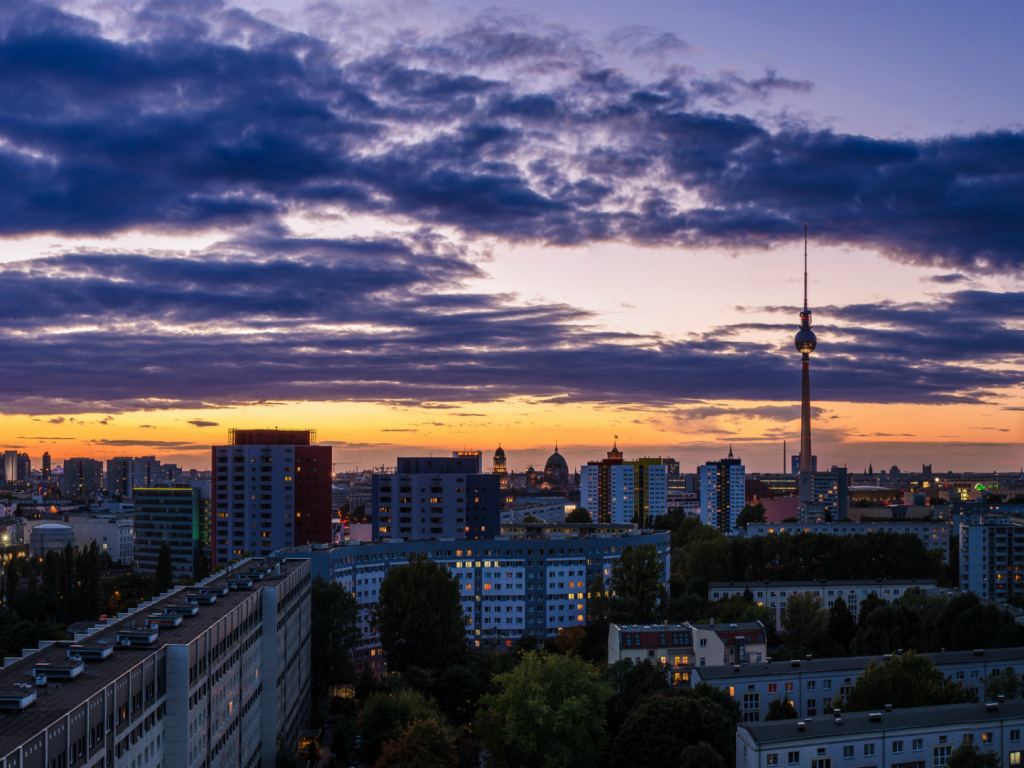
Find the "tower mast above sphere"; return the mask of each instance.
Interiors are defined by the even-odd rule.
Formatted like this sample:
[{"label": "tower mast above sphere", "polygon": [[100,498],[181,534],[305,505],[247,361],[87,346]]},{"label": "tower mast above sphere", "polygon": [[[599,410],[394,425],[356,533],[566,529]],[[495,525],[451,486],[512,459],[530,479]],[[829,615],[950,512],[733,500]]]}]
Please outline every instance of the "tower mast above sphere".
[{"label": "tower mast above sphere", "polygon": [[805,225],[804,274],[804,305],[800,317],[800,328],[795,337],[795,347],[802,355],[802,393],[801,416],[800,469],[800,496],[802,501],[811,502],[812,486],[810,475],[812,471],[811,418],[809,365],[810,355],[816,348],[816,337],[811,328],[811,312],[808,307],[807,287],[808,283],[807,260],[807,224]]}]

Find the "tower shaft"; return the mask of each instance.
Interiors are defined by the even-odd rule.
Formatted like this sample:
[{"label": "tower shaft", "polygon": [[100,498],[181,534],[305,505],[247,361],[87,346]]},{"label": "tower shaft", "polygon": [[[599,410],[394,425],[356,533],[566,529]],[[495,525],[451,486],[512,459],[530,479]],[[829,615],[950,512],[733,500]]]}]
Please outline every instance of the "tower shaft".
[{"label": "tower shaft", "polygon": [[812,469],[811,424],[811,402],[809,368],[810,354],[805,352],[802,356],[802,388],[801,421],[800,464],[800,474],[810,473]]}]

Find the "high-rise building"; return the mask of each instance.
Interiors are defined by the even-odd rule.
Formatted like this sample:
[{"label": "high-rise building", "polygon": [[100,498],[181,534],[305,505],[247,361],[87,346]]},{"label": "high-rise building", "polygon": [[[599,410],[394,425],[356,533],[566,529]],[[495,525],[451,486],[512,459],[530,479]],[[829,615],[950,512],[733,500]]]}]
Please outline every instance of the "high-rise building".
[{"label": "high-rise building", "polygon": [[242,558],[248,553],[262,555],[287,547],[310,543],[330,543],[332,535],[331,496],[332,448],[315,444],[315,430],[230,430],[231,444],[212,447],[212,464],[214,475],[211,510],[211,561],[214,565]]},{"label": "high-rise building", "polygon": [[662,458],[644,458],[628,461],[624,459],[616,444],[606,459],[589,463],[580,469],[580,505],[588,510],[595,522],[618,524],[636,524],[642,528],[649,527],[654,518],[667,512],[668,467]]},{"label": "high-rise building", "polygon": [[100,491],[102,487],[102,462],[98,460],[89,458],[74,458],[63,461],[62,490],[64,495],[73,498],[84,498]]},{"label": "high-rise building", "polygon": [[107,460],[106,490],[109,495],[119,495],[125,498],[131,498],[133,487],[133,464],[134,460],[130,457],[117,457]]},{"label": "high-rise building", "polygon": [[0,721],[0,763],[4,766],[150,768],[273,768],[279,741],[293,751],[310,717],[310,566],[306,560],[282,560],[271,563],[255,562],[202,583],[189,596],[179,592],[150,603],[116,621],[95,626],[72,643],[49,643],[5,664],[0,674],[5,714]]},{"label": "high-rise building", "polygon": [[51,480],[51,457],[48,452],[44,452],[42,459],[42,479],[45,484]]},{"label": "high-rise building", "polygon": [[810,498],[806,504],[802,499],[799,513],[800,521],[805,523],[816,522],[835,522],[848,520],[848,469],[834,466],[827,472],[812,472]]},{"label": "high-rise building", "polygon": [[506,456],[500,444],[494,455],[492,472],[498,476],[499,480],[499,488],[503,491],[508,488],[508,478]]},{"label": "high-rise building", "polygon": [[201,552],[210,559],[210,500],[208,492],[204,494],[200,488],[182,484],[177,486],[134,489],[135,548],[134,553],[136,568],[141,573],[155,573],[160,549],[165,542],[169,545],[175,580],[198,577],[196,570]]},{"label": "high-rise building", "polygon": [[[800,466],[800,456],[797,454],[790,457],[791,465],[791,474],[795,475],[799,475],[801,471]],[[811,458],[811,472],[817,472],[817,456],[813,455]]]},{"label": "high-rise building", "polygon": [[31,459],[27,453],[19,453],[17,459],[17,481],[20,483],[26,483],[30,482],[31,476]]},{"label": "high-rise building", "polygon": [[964,522],[959,527],[960,585],[963,590],[970,590],[983,599],[1005,601],[1009,598],[1024,596],[1024,525],[1020,519],[997,515],[976,517],[973,522]]},{"label": "high-rise building", "polygon": [[5,450],[3,457],[3,478],[6,483],[13,484],[17,482],[17,468],[18,452],[15,450]]},{"label": "high-rise building", "polygon": [[709,461],[703,466],[699,468],[701,519],[703,523],[726,533],[733,531],[736,526],[736,521],[745,504],[745,468],[740,459],[734,458],[731,447],[728,458],[717,461]]},{"label": "high-rise building", "polygon": [[372,515],[374,539],[398,539],[415,540],[433,538],[475,539],[496,537],[500,532],[501,497],[499,475],[481,473],[481,456],[457,452],[450,458],[398,457],[396,472],[392,474],[375,474],[372,479]]}]

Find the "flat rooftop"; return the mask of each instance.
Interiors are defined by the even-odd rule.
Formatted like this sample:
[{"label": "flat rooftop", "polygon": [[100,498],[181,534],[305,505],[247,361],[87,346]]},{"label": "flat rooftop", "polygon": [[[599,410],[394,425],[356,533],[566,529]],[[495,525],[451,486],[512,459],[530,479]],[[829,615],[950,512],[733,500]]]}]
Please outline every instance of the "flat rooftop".
[{"label": "flat rooftop", "polygon": [[[948,727],[957,730],[956,738],[951,740],[952,745],[959,743],[960,732],[976,724],[980,726],[1008,718],[1024,718],[1024,699],[1016,699],[1003,702],[990,709],[983,703],[973,703],[898,709],[889,712],[881,711],[879,719],[871,721],[869,712],[841,712],[841,724],[836,724],[834,717],[830,715],[820,717],[753,723],[741,723],[739,727],[748,731],[756,745],[804,739],[820,742],[823,738],[856,734],[868,734],[883,731],[890,733],[895,730],[928,727],[939,728]],[[804,731],[798,730],[798,722],[803,723]]]},{"label": "flat rooftop", "polygon": [[[306,560],[294,560],[282,566],[281,575],[271,574],[248,590],[232,591],[208,605],[200,605],[198,615],[184,618],[180,626],[160,628],[157,642],[150,646],[119,647],[116,643],[116,633],[144,623],[151,613],[162,612],[165,606],[181,602],[187,592],[198,589],[199,585],[181,588],[164,597],[142,606],[128,616],[109,622],[79,642],[93,644],[104,641],[114,644],[114,654],[104,660],[85,660],[85,670],[73,680],[63,680],[38,689],[36,701],[21,712],[7,712],[0,714],[0,756],[6,755],[29,738],[79,706],[142,660],[167,645],[185,645],[196,639],[214,622],[239,605],[259,587],[274,586]],[[14,688],[20,683],[34,684],[33,668],[40,663],[55,665],[68,663],[67,651],[74,641],[61,641],[6,665],[0,672],[0,690]],[[233,578],[238,570],[253,567],[251,560],[202,584],[224,584]]]},{"label": "flat rooftop", "polygon": [[913,578],[909,579],[876,579],[854,580],[824,580],[770,581],[732,581],[728,582],[720,581],[708,583],[709,589],[722,588],[750,587],[791,588],[810,588],[833,587],[838,588],[875,587],[889,585],[916,585],[925,588],[936,586],[937,582],[933,579],[924,579]]},{"label": "flat rooftop", "polygon": [[[703,681],[718,682],[733,678],[766,677],[797,673],[814,675],[837,674],[864,669],[872,658],[882,664],[885,656],[858,656],[836,658],[819,658],[808,660],[799,660],[799,665],[793,665],[791,661],[775,661],[759,664],[743,664],[737,671],[733,665],[724,665],[709,667],[700,667],[696,670]],[[969,663],[1007,663],[1024,659],[1024,647],[985,649],[980,655],[972,650],[919,654],[930,659],[935,665],[965,665]]]}]

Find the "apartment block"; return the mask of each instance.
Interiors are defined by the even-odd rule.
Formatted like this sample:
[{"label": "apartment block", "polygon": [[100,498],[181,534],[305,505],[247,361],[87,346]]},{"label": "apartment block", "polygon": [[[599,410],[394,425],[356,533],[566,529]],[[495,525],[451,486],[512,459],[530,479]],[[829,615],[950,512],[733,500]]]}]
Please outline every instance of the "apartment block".
[{"label": "apartment block", "polygon": [[[764,720],[771,702],[780,697],[787,697],[801,717],[827,716],[833,707],[841,708],[842,698],[847,695],[869,662],[883,663],[887,657],[882,655],[785,661],[772,661],[761,664],[710,667],[693,670],[693,682],[704,682],[724,689],[741,705],[744,722],[755,722]],[[944,676],[959,682],[978,693],[984,693],[984,679],[990,674],[1011,668],[1019,675],[1024,672],[1024,647],[924,654]]]},{"label": "apartment block", "polygon": [[786,534],[809,533],[842,536],[863,535],[876,532],[915,535],[920,539],[927,549],[937,552],[941,555],[943,562],[949,562],[949,543],[952,527],[949,523],[924,521],[920,522],[899,521],[889,522],[840,522],[834,523],[771,523],[749,524],[746,529],[746,536],[764,536],[772,534]]},{"label": "apartment block", "polygon": [[580,530],[571,538],[563,534],[483,541],[403,541],[351,542],[332,548],[313,547],[289,550],[286,556],[310,558],[313,577],[319,576],[341,583],[357,597],[362,642],[355,652],[356,671],[371,669],[376,675],[386,671],[379,641],[370,625],[370,615],[378,599],[380,585],[390,569],[406,563],[415,554],[422,553],[450,570],[460,583],[469,642],[479,645],[510,645],[520,636],[553,637],[562,629],[588,624],[589,586],[600,572],[606,580],[624,549],[634,546],[654,544],[663,562],[663,583],[668,584],[670,569],[670,536],[669,532],[633,531],[623,534],[587,534]]},{"label": "apartment block", "polygon": [[332,447],[315,445],[315,430],[231,430],[231,445],[212,447],[213,484],[211,510],[211,561],[214,565],[243,558],[251,554],[263,556],[282,548],[309,543],[329,543],[332,539],[331,489]]},{"label": "apartment block", "polygon": [[973,743],[983,751],[998,755],[1003,766],[1019,766],[1024,750],[1021,733],[1024,728],[1024,701],[1018,699],[1002,702],[960,704],[877,711],[851,712],[809,719],[743,723],[738,728],[736,738],[736,768],[758,768],[790,766],[817,768],[839,768],[843,766],[885,766],[889,768],[929,768],[946,765],[955,748],[963,743]]},{"label": "apartment block", "polygon": [[610,625],[608,639],[608,664],[627,659],[637,663],[646,660],[666,665],[671,685],[678,686],[689,686],[695,667],[747,664],[758,664],[767,657],[767,635],[765,627],[760,621],[716,625],[713,621],[709,624],[692,624],[688,622],[674,625]]},{"label": "apartment block", "polygon": [[701,519],[703,523],[726,533],[736,530],[736,521],[745,504],[745,469],[740,459],[734,459],[731,448],[728,458],[717,461],[708,461],[704,466],[699,467]]},{"label": "apartment block", "polygon": [[114,768],[272,768],[278,738],[293,745],[309,718],[310,638],[309,563],[302,560],[251,561],[187,590],[177,590],[66,641],[45,644],[37,651],[27,651],[23,658],[7,658],[0,674],[0,703],[6,712],[0,719],[0,765],[4,768],[68,768],[79,766]]},{"label": "apartment block", "polygon": [[432,538],[466,539],[473,538],[493,538],[499,534],[501,522],[500,476],[490,473],[480,473],[480,454],[476,452],[460,452],[449,458],[399,458],[395,474],[375,474],[372,479],[372,505],[373,535],[375,540],[396,539],[418,540]]},{"label": "apartment block", "polygon": [[962,523],[959,527],[960,567],[960,582],[963,589],[973,591],[981,598],[1005,602],[1008,598],[1024,594],[1024,521],[1003,516],[981,516],[974,522]]},{"label": "apartment block", "polygon": [[61,485],[61,489],[65,496],[76,498],[84,498],[102,490],[102,464],[99,460],[87,458],[72,458],[64,461]]},{"label": "apartment block", "polygon": [[636,524],[640,527],[648,527],[654,518],[667,512],[668,472],[669,466],[663,458],[645,458],[625,461],[616,444],[605,459],[589,463],[580,469],[580,505],[590,511],[593,521],[609,524]]},{"label": "apartment block", "polygon": [[889,603],[896,600],[909,589],[916,588],[927,590],[936,588],[936,581],[931,579],[908,579],[904,580],[849,580],[733,582],[710,582],[708,588],[708,600],[724,599],[750,591],[758,605],[770,608],[775,619],[776,630],[781,630],[785,619],[787,599],[796,595],[811,594],[822,599],[823,606],[827,609],[832,607],[836,599],[841,597],[855,617],[859,614],[860,602],[871,593]]},{"label": "apartment block", "polygon": [[209,491],[185,484],[175,486],[133,489],[134,497],[135,555],[136,571],[149,574],[155,573],[160,550],[165,542],[169,545],[175,581],[197,577],[195,570],[202,552],[210,557],[211,525]]}]

